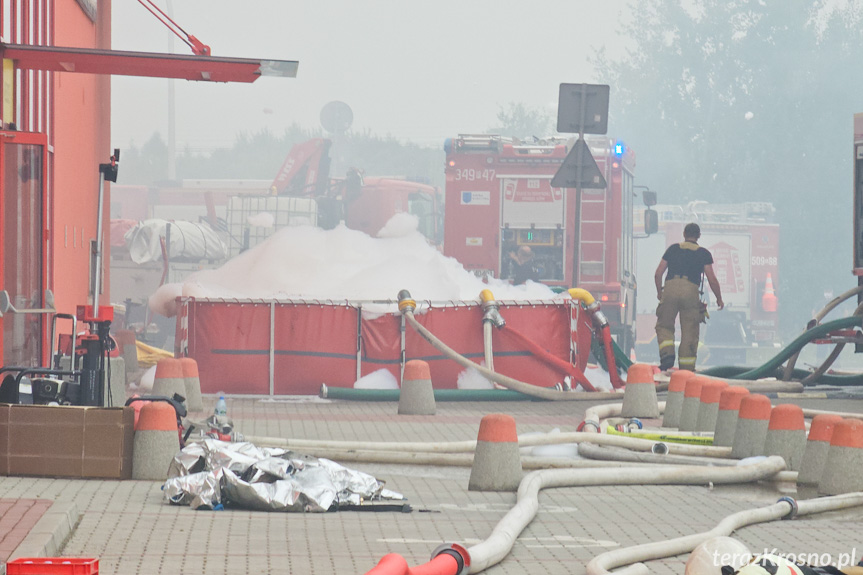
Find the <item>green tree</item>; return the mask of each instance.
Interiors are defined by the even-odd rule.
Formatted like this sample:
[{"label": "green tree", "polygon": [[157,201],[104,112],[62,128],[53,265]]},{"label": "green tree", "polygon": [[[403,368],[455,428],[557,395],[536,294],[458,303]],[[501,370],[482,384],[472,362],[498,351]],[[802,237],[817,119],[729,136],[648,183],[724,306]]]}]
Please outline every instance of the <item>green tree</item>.
[{"label": "green tree", "polygon": [[542,138],[549,135],[554,124],[554,120],[549,113],[539,108],[531,108],[521,102],[511,102],[506,107],[500,106],[496,117],[498,125],[489,129],[490,132],[496,132],[502,135],[524,139],[533,137]]},{"label": "green tree", "polygon": [[853,113],[861,111],[858,95],[863,87],[854,52],[862,39],[850,10],[827,12],[827,2],[820,1],[806,9],[785,0],[703,0],[696,2],[637,0],[632,18],[622,33],[632,41],[632,49],[621,60],[612,60],[601,50],[594,57],[601,78],[611,85],[610,131],[628,142],[638,156],[637,178],[661,192],[661,203],[768,201],[776,205],[780,231],[780,279],[778,283],[782,324],[786,337],[801,330],[811,312],[811,304],[827,286],[838,292],[850,285],[851,127]]}]

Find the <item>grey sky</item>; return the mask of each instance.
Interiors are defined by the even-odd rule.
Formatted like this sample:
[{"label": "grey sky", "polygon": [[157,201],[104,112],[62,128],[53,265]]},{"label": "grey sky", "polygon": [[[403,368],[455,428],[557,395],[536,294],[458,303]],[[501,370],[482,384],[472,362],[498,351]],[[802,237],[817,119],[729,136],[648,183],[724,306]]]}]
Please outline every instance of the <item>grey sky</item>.
[{"label": "grey sky", "polygon": [[[313,1],[258,0],[242,3],[223,0],[172,0],[174,18],[180,26],[212,48],[212,55],[300,60],[297,79],[263,78],[249,85],[176,81],[177,145],[203,151],[229,146],[240,131],[255,132],[267,127],[277,135],[294,122],[308,128],[318,127],[321,107],[332,99],[347,102],[355,112],[353,128],[434,146],[459,133],[482,132],[494,123],[499,106],[515,101],[555,111],[559,83],[594,81],[588,58],[595,47],[604,46],[613,54],[622,53],[617,24],[627,0],[438,0],[431,2],[333,0]],[[112,146],[142,145],[156,131],[167,137],[167,79],[115,77],[113,83]],[[169,51],[168,30],[134,0],[113,2],[113,47],[118,50]],[[177,39],[173,51],[187,55],[192,52]],[[155,0],[165,10],[168,0]]]}]

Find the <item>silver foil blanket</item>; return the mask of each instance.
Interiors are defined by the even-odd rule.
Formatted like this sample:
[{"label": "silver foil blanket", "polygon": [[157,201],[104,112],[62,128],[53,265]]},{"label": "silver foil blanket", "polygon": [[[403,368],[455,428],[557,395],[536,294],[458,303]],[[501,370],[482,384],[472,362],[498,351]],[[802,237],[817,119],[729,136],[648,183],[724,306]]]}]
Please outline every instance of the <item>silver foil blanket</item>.
[{"label": "silver foil blanket", "polygon": [[405,500],[402,495],[384,488],[384,483],[365,473],[353,470],[326,459],[317,458],[278,448],[260,448],[248,442],[231,443],[212,439],[206,439],[201,442],[188,445],[174,457],[169,469],[169,478],[162,488],[167,501],[173,504],[190,506],[194,509],[219,509],[225,506],[268,511],[323,512],[337,509],[342,505],[359,505],[364,502],[383,499]]}]

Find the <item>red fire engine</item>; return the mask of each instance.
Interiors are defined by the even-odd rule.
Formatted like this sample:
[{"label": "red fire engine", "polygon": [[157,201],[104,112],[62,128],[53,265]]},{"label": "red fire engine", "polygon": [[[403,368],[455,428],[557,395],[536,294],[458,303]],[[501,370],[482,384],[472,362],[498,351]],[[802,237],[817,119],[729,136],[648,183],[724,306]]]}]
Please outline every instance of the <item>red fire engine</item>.
[{"label": "red fire engine", "polygon": [[552,188],[550,182],[566,156],[569,147],[564,139],[556,139],[527,143],[494,135],[462,135],[446,141],[446,172],[444,253],[455,258],[479,276],[510,278],[509,254],[524,245],[531,247],[541,282],[553,287],[567,288],[577,286],[588,290],[601,302],[620,347],[628,351],[634,342],[635,262],[633,239],[633,187],[634,153],[624,145],[604,137],[587,138],[587,144],[608,185],[604,189],[581,189],[577,198],[575,189]]}]

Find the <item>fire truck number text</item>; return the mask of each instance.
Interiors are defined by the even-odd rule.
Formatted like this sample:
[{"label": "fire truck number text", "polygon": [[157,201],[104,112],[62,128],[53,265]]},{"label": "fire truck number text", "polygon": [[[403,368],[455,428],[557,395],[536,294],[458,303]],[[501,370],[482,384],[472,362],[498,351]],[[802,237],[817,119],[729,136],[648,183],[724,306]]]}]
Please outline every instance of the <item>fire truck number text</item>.
[{"label": "fire truck number text", "polygon": [[763,265],[774,266],[778,263],[777,257],[773,256],[765,257],[767,256],[752,256],[751,261],[751,265],[756,266],[765,266]]},{"label": "fire truck number text", "polygon": [[456,169],[455,180],[474,181],[482,180],[486,181],[490,181],[494,180],[495,174],[495,170],[491,169],[482,169],[465,168],[463,169]]}]

